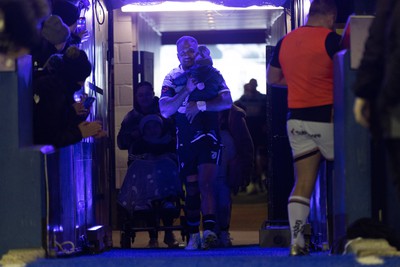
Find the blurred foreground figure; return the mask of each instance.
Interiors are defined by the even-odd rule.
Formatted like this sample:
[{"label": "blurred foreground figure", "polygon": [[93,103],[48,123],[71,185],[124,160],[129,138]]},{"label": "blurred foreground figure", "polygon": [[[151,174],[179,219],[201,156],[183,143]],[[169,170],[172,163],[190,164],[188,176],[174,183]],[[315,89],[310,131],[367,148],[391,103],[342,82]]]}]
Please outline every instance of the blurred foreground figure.
[{"label": "blurred foreground figure", "polygon": [[[370,129],[373,140],[384,140],[388,166],[388,173],[392,180],[397,191],[398,200],[389,200],[390,204],[387,204],[387,211],[384,215],[383,221],[398,232],[398,201],[400,198],[400,86],[400,47],[399,43],[400,37],[400,2],[391,0],[377,1],[376,16],[370,28],[369,36],[366,42],[363,58],[361,62],[353,89],[356,96],[354,104],[354,115],[357,122],[361,125]],[[400,233],[395,237],[399,240]]]},{"label": "blurred foreground figure", "polygon": [[39,35],[38,26],[49,13],[49,6],[47,0],[0,0],[0,65],[11,65],[14,60],[20,56],[29,53],[32,46],[36,45],[39,40]]},{"label": "blurred foreground figure", "polygon": [[91,74],[92,66],[85,52],[72,45],[62,57],[58,67],[52,71],[45,74],[34,81],[34,94],[33,98],[34,104],[34,140],[36,144],[45,145],[51,145],[57,148],[63,147],[77,143],[84,138],[91,137],[99,138],[107,135],[102,129],[102,125],[96,121],[86,122],[86,116],[81,116],[85,113],[84,106],[80,103],[75,102],[74,93],[81,89],[87,77]]}]

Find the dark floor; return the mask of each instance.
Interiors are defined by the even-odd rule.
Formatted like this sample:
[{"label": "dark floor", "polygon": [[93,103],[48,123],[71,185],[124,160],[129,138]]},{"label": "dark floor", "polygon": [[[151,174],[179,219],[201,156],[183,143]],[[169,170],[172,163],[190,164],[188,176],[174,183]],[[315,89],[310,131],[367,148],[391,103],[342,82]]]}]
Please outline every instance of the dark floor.
[{"label": "dark floor", "polygon": [[[257,266],[278,267],[286,267],[290,266],[301,267],[333,267],[377,266],[400,267],[400,257],[378,257],[358,258],[353,255],[329,255],[328,251],[312,252],[310,256],[304,257],[288,257],[289,251],[287,247],[259,247],[259,230],[261,225],[266,218],[267,213],[266,202],[266,193],[248,196],[242,193],[234,198],[231,233],[233,238],[233,247],[224,249],[219,248],[215,249],[196,251],[187,251],[182,248],[169,249],[162,246],[158,249],[147,249],[148,236],[146,232],[139,232],[131,249],[119,249],[119,231],[113,231],[113,248],[103,252],[91,255],[87,254],[66,256],[52,259],[41,258],[31,261],[26,265],[2,265],[6,267],[16,266],[37,267],[96,267],[101,266],[114,267],[163,267],[167,266],[182,267],[198,266],[215,267]],[[159,239],[162,240],[162,232]]]},{"label": "dark floor", "polygon": [[310,267],[314,266],[323,267],[351,267],[369,265],[395,267],[400,267],[400,257],[394,257],[382,258],[374,257],[359,259],[352,255],[329,256],[327,253],[315,253],[310,256],[302,257],[287,257],[288,249],[261,248],[257,246],[237,246],[229,249],[215,249],[204,251],[186,251],[183,249],[114,249],[95,255],[88,255],[76,257],[52,259],[39,259],[27,265],[27,267],[93,267],[103,266],[112,267],[163,267],[167,266],[182,267],[196,266],[217,267],[231,267],[248,266],[255,267],[259,266],[276,267],[286,267],[290,266],[301,267]]},{"label": "dark floor", "polygon": [[[237,246],[250,245],[259,245],[259,231],[261,226],[267,217],[267,196],[266,191],[255,194],[248,195],[247,193],[243,192],[233,197],[232,215],[230,231],[233,244]],[[147,232],[137,232],[135,240],[131,247],[136,248],[145,248],[148,244],[149,239]],[[120,231],[113,231],[113,247],[120,248]],[[159,237],[159,243],[160,247],[167,247],[161,242],[163,239],[163,232],[160,232]],[[175,234],[179,241],[183,243],[183,241],[178,232]]]}]

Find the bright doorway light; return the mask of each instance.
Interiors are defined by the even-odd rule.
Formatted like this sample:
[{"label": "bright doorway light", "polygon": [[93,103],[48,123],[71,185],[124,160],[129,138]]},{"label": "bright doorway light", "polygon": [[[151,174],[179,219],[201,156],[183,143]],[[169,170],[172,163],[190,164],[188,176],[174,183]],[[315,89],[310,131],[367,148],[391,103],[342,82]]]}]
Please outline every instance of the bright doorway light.
[{"label": "bright doorway light", "polygon": [[304,6],[303,10],[304,14],[304,22],[302,23],[306,24],[308,17],[310,7],[311,3],[311,0],[304,0]]},{"label": "bright doorway light", "polygon": [[[234,101],[240,98],[244,91],[244,84],[248,83],[251,78],[255,78],[258,83],[258,91],[264,94],[266,93],[266,48],[265,44],[219,44],[215,45],[206,45],[211,51],[211,56],[213,59],[213,66],[219,70],[223,76],[231,92],[232,98]],[[170,55],[176,55],[176,45],[164,45],[161,47],[160,58],[160,75],[154,77],[154,86],[156,95],[160,97],[163,80],[166,74],[170,72],[174,68],[179,67],[179,62],[178,58]]]}]

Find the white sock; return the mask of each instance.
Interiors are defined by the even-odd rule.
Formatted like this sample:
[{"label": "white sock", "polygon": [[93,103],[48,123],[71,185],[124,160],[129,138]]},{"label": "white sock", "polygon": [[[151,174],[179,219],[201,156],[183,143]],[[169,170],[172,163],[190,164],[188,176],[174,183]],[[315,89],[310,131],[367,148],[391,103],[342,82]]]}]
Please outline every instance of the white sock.
[{"label": "white sock", "polygon": [[301,247],[305,247],[305,242],[303,232],[304,225],[306,224],[307,220],[310,210],[310,200],[304,197],[298,196],[292,196],[289,198],[288,209],[288,215],[291,232],[291,245],[296,244]]}]

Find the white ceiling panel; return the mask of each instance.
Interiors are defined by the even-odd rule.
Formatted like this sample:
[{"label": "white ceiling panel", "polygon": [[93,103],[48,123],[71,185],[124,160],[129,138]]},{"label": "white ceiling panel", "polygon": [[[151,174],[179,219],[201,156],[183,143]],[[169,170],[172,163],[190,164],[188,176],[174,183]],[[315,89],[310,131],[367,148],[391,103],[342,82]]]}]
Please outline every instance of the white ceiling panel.
[{"label": "white ceiling panel", "polygon": [[194,11],[178,12],[174,11],[162,12],[146,12],[140,13],[141,17],[151,24],[153,28],[160,32],[174,32],[189,31],[226,30],[239,30],[262,29],[270,28],[274,21],[284,12],[283,9],[275,9],[271,10],[234,10],[212,11]]}]

